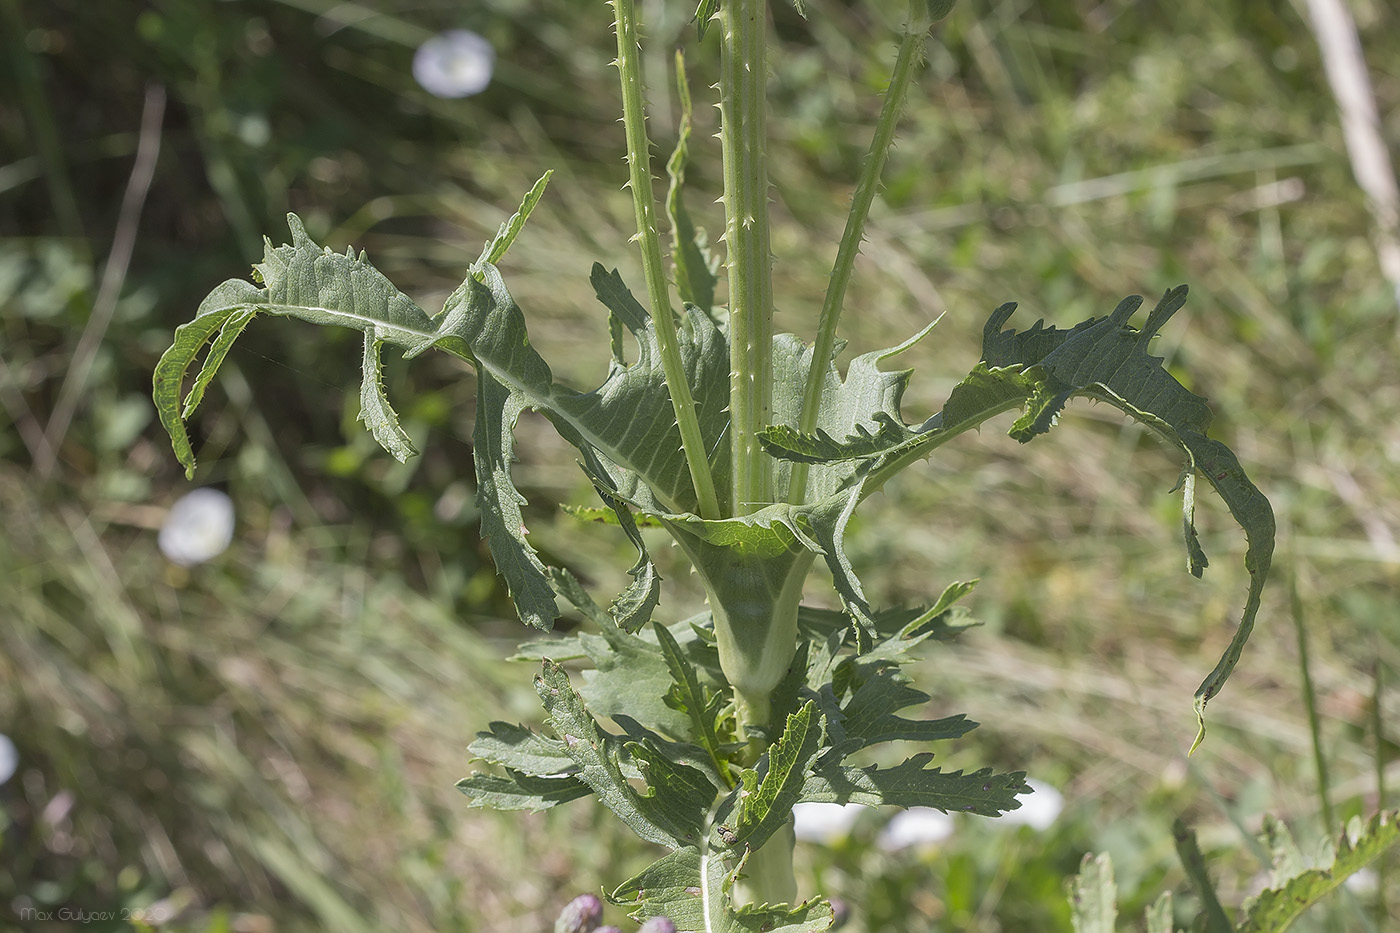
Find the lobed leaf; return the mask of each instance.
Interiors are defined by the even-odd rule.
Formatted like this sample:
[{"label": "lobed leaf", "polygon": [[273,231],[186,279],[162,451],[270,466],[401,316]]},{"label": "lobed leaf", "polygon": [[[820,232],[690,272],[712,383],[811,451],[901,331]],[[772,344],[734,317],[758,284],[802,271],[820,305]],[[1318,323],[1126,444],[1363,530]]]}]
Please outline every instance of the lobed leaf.
[{"label": "lobed leaf", "polygon": [[667,705],[688,715],[696,739],[709,755],[715,767],[728,786],[734,785],[719,737],[718,722],[724,697],[716,692],[708,690],[700,683],[696,669],[689,658],[685,656],[676,640],[664,626],[655,625],[654,629],[661,651],[674,682],[665,699]]},{"label": "lobed leaf", "polygon": [[1095,856],[1086,853],[1081,862],[1080,872],[1068,883],[1071,909],[1071,919],[1075,933],[1115,933],[1117,917],[1117,893],[1111,860],[1107,852]]},{"label": "lobed leaf", "polygon": [[570,684],[566,673],[556,664],[546,659],[534,685],[549,715],[551,724],[580,770],[575,777],[593,791],[610,810],[644,840],[676,849],[695,842],[701,827],[691,823],[694,815],[682,800],[679,804],[668,795],[644,796],[632,787],[620,766],[618,741],[602,731]]},{"label": "lobed leaf", "polygon": [[524,774],[507,769],[505,776],[482,773],[476,773],[458,782],[457,788],[472,799],[471,806],[505,810],[522,810],[539,811],[586,796],[592,792],[589,787],[570,777],[547,778]]},{"label": "lobed leaf", "polygon": [[[1214,487],[1246,535],[1248,545],[1244,561],[1251,578],[1245,606],[1234,637],[1215,668],[1197,689],[1194,702],[1199,729],[1192,750],[1204,739],[1204,708],[1228,679],[1253,628],[1274,548],[1275,520],[1267,499],[1250,481],[1230,448],[1206,436],[1212,415],[1204,399],[1189,392],[1166,371],[1160,358],[1148,354],[1148,343],[1187,299],[1186,285],[1166,291],[1139,331],[1127,325],[1142,300],[1136,296],[1123,300],[1110,315],[1081,323],[1067,332],[1038,323],[1023,333],[1000,330],[1015,305],[1002,306],[989,319],[984,334],[983,360],[994,366],[1021,365],[1044,374],[1042,386],[1029,398],[1024,415],[1012,426],[1012,436],[1024,442],[1048,430],[1069,398],[1081,394],[1113,404],[1172,443],[1183,454],[1183,477],[1201,475]],[[1194,485],[1184,481],[1183,524],[1191,573],[1199,576],[1206,564],[1193,527]]]},{"label": "lobed leaf", "polygon": [[931,807],[945,811],[970,812],[985,816],[996,816],[1020,807],[1017,795],[1031,792],[1023,772],[995,774],[988,768],[967,775],[961,771],[944,772],[939,768],[925,769],[924,765],[933,757],[932,753],[918,753],[899,765],[886,768],[860,768],[823,764],[809,777],[802,791],[801,800],[837,803],[858,803],[872,806]]},{"label": "lobed leaf", "polygon": [[468,746],[468,751],[480,758],[530,776],[541,777],[555,777],[578,771],[577,763],[568,753],[562,741],[543,736],[523,726],[494,720],[486,731],[477,733],[476,740]]},{"label": "lobed leaf", "polygon": [[764,448],[770,455],[789,461],[813,464],[825,464],[853,460],[869,459],[883,454],[914,438],[917,434],[886,412],[877,411],[872,416],[878,427],[873,433],[863,424],[854,425],[856,433],[839,440],[820,428],[813,434],[804,434],[791,426],[775,425],[767,428],[758,436]]},{"label": "lobed leaf", "polygon": [[735,790],[738,797],[738,814],[731,845],[757,850],[791,818],[792,807],[800,800],[808,769],[821,747],[821,722],[816,715],[816,703],[810,700],[802,708],[788,716],[782,734],[766,753],[761,780],[756,770],[746,770],[741,774],[742,788]]},{"label": "lobed leaf", "polygon": [[548,631],[559,613],[546,568],[526,539],[526,530],[521,509],[526,500],[514,485],[510,473],[514,447],[514,427],[524,404],[523,398],[500,383],[484,368],[478,368],[478,405],[474,432],[473,456],[477,481],[480,533],[486,540],[494,563],[522,620],[533,627]]},{"label": "lobed leaf", "polygon": [[910,686],[908,677],[886,663],[872,673],[858,686],[842,708],[843,725],[848,741],[860,742],[843,754],[881,742],[899,740],[930,742],[957,738],[973,730],[978,725],[963,714],[932,720],[912,720],[895,715],[896,711],[915,705],[922,705],[932,700],[929,695]]},{"label": "lobed leaf", "polygon": [[1376,813],[1363,825],[1359,817],[1353,817],[1336,845],[1334,858],[1328,863],[1304,870],[1300,869],[1285,880],[1276,878],[1274,885],[1246,904],[1243,917],[1235,929],[1242,933],[1260,933],[1284,930],[1305,910],[1342,884],[1351,876],[1400,842],[1400,811],[1391,810]]}]

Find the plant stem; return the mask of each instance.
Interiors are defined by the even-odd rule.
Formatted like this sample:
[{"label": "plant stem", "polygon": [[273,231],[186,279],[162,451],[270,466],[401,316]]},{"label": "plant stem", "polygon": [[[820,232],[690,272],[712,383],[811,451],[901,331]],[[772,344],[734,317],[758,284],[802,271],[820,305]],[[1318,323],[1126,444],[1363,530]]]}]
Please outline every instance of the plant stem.
[{"label": "plant stem", "polygon": [[795,904],[797,900],[797,889],[793,867],[793,853],[795,846],[795,835],[791,818],[788,823],[772,835],[762,847],[750,854],[744,866],[743,890],[750,902],[757,904]]},{"label": "plant stem", "polygon": [[771,418],[772,370],[772,296],[768,209],[768,178],[766,162],[766,0],[726,0],[719,13],[722,28],[720,100],[730,324],[733,509],[736,515],[750,514],[772,501],[772,479],[769,459],[759,445],[758,434]]},{"label": "plant stem", "polygon": [[631,187],[652,320],[656,329],[666,379],[696,497],[698,512],[703,518],[716,519],[722,514],[706,455],[706,448],[683,364],[675,320],[669,300],[656,219],[650,167],[650,146],[646,131],[637,24],[633,0],[613,0],[618,54],[616,63],[620,73],[629,170]]},{"label": "plant stem", "polygon": [[1338,829],[1330,797],[1330,786],[1326,758],[1322,743],[1320,720],[1317,709],[1316,694],[1311,677],[1303,606],[1298,587],[1296,560],[1289,576],[1291,614],[1296,636],[1301,685],[1310,734],[1318,785],[1318,794],[1325,834],[1330,835]]},{"label": "plant stem", "polygon": [[[911,0],[908,20],[869,149],[852,200],[820,314],[810,369],[806,385],[799,428],[804,433],[813,433],[817,427],[823,382],[834,350],[839,320],[868,215],[875,196],[903,105],[917,65],[922,59],[926,35],[931,25],[928,0]],[[800,504],[804,499],[808,464],[798,463],[793,466],[788,494],[789,501]]]}]

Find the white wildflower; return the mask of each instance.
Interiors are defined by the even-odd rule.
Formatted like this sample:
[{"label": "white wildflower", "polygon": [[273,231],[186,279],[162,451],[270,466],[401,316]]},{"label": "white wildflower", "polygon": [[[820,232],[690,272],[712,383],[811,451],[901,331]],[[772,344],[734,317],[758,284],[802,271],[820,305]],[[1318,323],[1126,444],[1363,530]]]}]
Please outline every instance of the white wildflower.
[{"label": "white wildflower", "polygon": [[176,501],[171,507],[159,532],[158,547],[171,562],[181,566],[191,566],[208,561],[222,553],[231,543],[234,527],[234,509],[232,501],[226,494],[216,489],[206,487],[193,490]]},{"label": "white wildflower", "polygon": [[1064,808],[1064,797],[1056,788],[1035,779],[1027,779],[1026,783],[1032,788],[1032,794],[1020,798],[1021,804],[1020,808],[1003,814],[1000,818],[1001,824],[1026,825],[1037,831],[1043,831],[1052,825]]},{"label": "white wildflower", "polygon": [[858,804],[845,804],[814,802],[802,802],[795,805],[793,809],[795,836],[800,840],[823,843],[830,843],[847,836],[865,806]]},{"label": "white wildflower", "polygon": [[18,751],[13,741],[6,735],[0,732],[0,784],[6,783],[16,772],[18,765]]},{"label": "white wildflower", "polygon": [[495,51],[489,41],[477,33],[466,30],[450,30],[425,41],[416,51],[412,67],[414,78],[428,92],[440,98],[460,98],[480,93],[489,85],[494,67]]},{"label": "white wildflower", "polygon": [[913,807],[898,813],[884,828],[878,837],[877,844],[882,850],[893,851],[918,846],[936,845],[951,836],[954,830],[953,816],[943,811],[927,807]]}]

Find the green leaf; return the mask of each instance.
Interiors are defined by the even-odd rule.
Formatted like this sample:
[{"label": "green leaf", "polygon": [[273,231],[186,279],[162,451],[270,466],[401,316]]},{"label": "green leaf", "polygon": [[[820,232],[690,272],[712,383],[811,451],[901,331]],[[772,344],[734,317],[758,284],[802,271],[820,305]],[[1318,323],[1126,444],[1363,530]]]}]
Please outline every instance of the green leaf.
[{"label": "green leaf", "polygon": [[820,900],[813,900],[789,909],[786,905],[776,907],[747,905],[740,908],[734,922],[736,929],[745,933],[821,933],[831,928],[834,917],[830,904]]},{"label": "green leaf", "polygon": [[1204,477],[1215,489],[1247,537],[1245,565],[1250,577],[1247,599],[1234,637],[1216,666],[1196,691],[1194,705],[1199,727],[1192,751],[1203,741],[1205,705],[1227,681],[1252,630],[1274,549],[1275,521],[1267,498],[1252,484],[1229,447],[1207,436],[1212,415],[1204,399],[1189,392],[1166,371],[1161,359],[1148,353],[1150,341],[1187,299],[1186,285],[1166,291],[1139,331],[1127,323],[1142,301],[1136,296],[1124,300],[1109,316],[1088,320],[1067,331],[1037,323],[1023,332],[1000,330],[1015,309],[1014,303],[1001,306],[989,319],[984,331],[983,362],[950,398],[939,418],[929,422],[927,436],[888,454],[866,483],[868,489],[884,481],[890,470],[931,449],[957,427],[1013,406],[1018,394],[1024,402],[1024,411],[1009,433],[1024,443],[1049,430],[1070,397],[1083,396],[1113,404],[1172,444],[1182,454],[1183,522],[1190,571],[1198,576],[1206,565],[1193,524],[1195,474]]},{"label": "green leaf", "polygon": [[867,649],[874,629],[874,618],[861,583],[844,549],[844,537],[849,521],[861,499],[861,486],[853,483],[844,494],[830,497],[814,505],[807,513],[812,536],[818,543],[828,568],[832,574],[834,586],[845,610],[854,622],[859,649]]},{"label": "green leaf", "polygon": [[549,170],[538,180],[524,198],[517,212],[501,225],[496,235],[485,246],[478,260],[478,264],[498,264],[523,228],[530,215],[538,204],[554,171]]},{"label": "green leaf", "polygon": [[630,916],[635,920],[642,921],[653,916],[667,916],[681,931],[698,931],[706,929],[705,904],[702,885],[702,867],[705,857],[697,846],[688,846],[672,852],[621,884],[607,896],[613,903],[630,908]]},{"label": "green leaf", "polygon": [[577,763],[567,752],[563,742],[540,735],[525,727],[500,721],[493,721],[486,732],[478,732],[476,739],[467,749],[474,755],[495,764],[499,764],[526,775],[541,777],[553,777],[578,771]]},{"label": "green leaf", "polygon": [[709,755],[715,767],[727,785],[734,786],[718,733],[718,721],[724,698],[721,694],[707,689],[700,683],[696,669],[689,658],[685,656],[676,640],[664,626],[655,625],[654,629],[661,651],[674,682],[665,699],[668,706],[686,714],[689,718],[695,738]]},{"label": "green leaf", "polygon": [[1106,852],[1096,856],[1087,854],[1082,858],[1080,872],[1069,883],[1071,918],[1075,933],[1114,933],[1117,915],[1117,894],[1110,857]]},{"label": "green leaf", "polygon": [[838,441],[821,428],[811,435],[801,433],[795,428],[785,425],[770,426],[759,434],[760,441],[767,453],[784,460],[814,464],[824,464],[852,460],[869,459],[880,455],[916,437],[916,433],[885,412],[879,411],[872,416],[878,427],[873,433],[863,424],[855,425],[856,433]]},{"label": "green leaf", "polygon": [[744,858],[732,868],[726,868],[723,858],[714,852],[703,852],[698,847],[687,847],[669,854],[619,886],[608,897],[613,903],[629,908],[629,917],[640,922],[652,916],[665,916],[685,933],[820,933],[829,929],[834,916],[828,903],[814,900],[797,906],[748,905],[735,910],[731,889],[743,870]]},{"label": "green leaf", "polygon": [[718,788],[705,771],[676,761],[654,738],[647,737],[638,742],[630,742],[625,746],[649,787],[643,798],[656,803],[660,822],[677,838],[692,843],[698,841],[707,816],[716,798]]},{"label": "green leaf", "polygon": [[[855,438],[854,444],[870,445],[868,438],[891,439],[903,424],[899,410],[912,370],[884,371],[881,364],[913,347],[931,331],[932,324],[901,345],[857,356],[850,363],[843,379],[831,359],[815,362],[812,350],[790,335],[777,335],[773,342],[774,389],[770,426],[758,435],[770,452],[782,457],[785,443],[792,442],[808,460],[836,438]],[[777,486],[781,499],[817,504],[849,486],[860,464],[836,443],[839,458],[813,463],[805,471],[802,490],[789,489],[795,475],[791,461],[778,463]],[[825,366],[815,433],[809,441],[795,430],[801,422],[802,395],[812,365]],[[842,348],[838,343],[833,352],[838,354]]]},{"label": "green leaf", "polygon": [[720,258],[708,249],[708,236],[695,226],[684,204],[685,168],[689,158],[689,142],[693,127],[692,106],[682,53],[678,49],[675,58],[680,116],[676,146],[666,166],[670,182],[665,205],[672,225],[672,256],[678,293],[682,301],[698,306],[708,315],[712,315]]},{"label": "green leaf", "polygon": [[696,738],[691,734],[689,716],[668,706],[665,697],[673,682],[664,657],[658,646],[642,637],[621,631],[608,616],[608,621],[600,624],[600,634],[579,633],[579,643],[595,668],[583,672],[584,683],[580,690],[592,710],[600,716],[616,718],[621,715],[634,717],[650,730],[688,741]]},{"label": "green leaf", "polygon": [[472,799],[471,806],[505,810],[522,810],[539,811],[586,796],[592,792],[589,787],[570,777],[541,777],[524,774],[507,769],[505,776],[482,773],[476,773],[458,782],[457,788]]},{"label": "green leaf", "polygon": [[962,771],[944,772],[939,768],[925,769],[924,765],[933,758],[932,753],[918,753],[899,765],[887,768],[859,768],[821,764],[806,782],[801,795],[803,801],[843,803],[859,803],[871,806],[931,807],[949,812],[969,812],[992,817],[1020,807],[1016,795],[1030,792],[1023,772],[995,774],[989,768],[965,775]]},{"label": "green leaf", "polygon": [[788,716],[782,735],[766,752],[765,761],[760,763],[761,780],[758,771],[746,769],[741,775],[742,787],[735,790],[738,797],[738,815],[732,845],[758,849],[791,818],[792,807],[800,800],[807,772],[821,745],[821,723],[816,714],[816,703],[810,700],[802,708]]},{"label": "green leaf", "polygon": [[238,311],[225,319],[207,354],[203,365],[186,398],[180,417],[188,420],[202,400],[204,392],[231,349],[233,344],[246,326],[257,313],[253,310]]},{"label": "green leaf", "polygon": [[418,453],[400,425],[398,417],[388,400],[382,384],[382,369],[380,355],[382,342],[375,339],[372,332],[365,331],[362,370],[364,376],[361,388],[361,409],[357,419],[364,423],[378,443],[401,463]]},{"label": "green leaf", "polygon": [[1173,895],[1171,891],[1164,891],[1145,913],[1146,933],[1175,933],[1174,928]]},{"label": "green leaf", "polygon": [[[618,713],[612,717],[628,739],[638,743],[647,742],[655,752],[665,757],[667,761],[703,774],[711,785],[709,792],[711,801],[717,792],[727,792],[731,786],[720,774],[713,759],[705,749],[691,742],[666,739],[626,714]],[[733,746],[725,748],[726,752],[731,750]]]},{"label": "green leaf", "polygon": [[629,506],[623,498],[618,495],[613,481],[591,450],[583,450],[585,472],[593,483],[595,490],[612,512],[612,517],[638,552],[638,558],[629,572],[632,581],[614,600],[609,608],[609,615],[616,626],[629,633],[637,632],[649,621],[659,601],[661,579],[653,563]]},{"label": "green leaf", "polygon": [[[524,622],[546,630],[558,612],[546,570],[527,542],[519,519],[521,498],[509,478],[513,424],[520,411],[531,406],[543,412],[566,439],[595,461],[629,499],[685,512],[696,505],[665,385],[655,330],[617,277],[596,267],[593,280],[610,311],[637,337],[641,356],[633,367],[616,366],[600,389],[586,394],[555,383],[547,364],[531,347],[522,316],[492,263],[480,262],[432,319],[394,287],[363,257],[323,250],[309,238],[298,217],[289,215],[293,243],[273,248],[270,240],[255,274],[265,287],[230,280],[206,297],[195,320],[177,330],[175,340],[158,365],[153,386],[157,407],[180,461],[192,472],[194,456],[183,424],[242,328],[256,312],[296,317],[312,323],[350,327],[364,333],[362,416],[380,443],[400,459],[412,452],[380,382],[379,350],[385,342],[399,346],[409,358],[436,346],[475,365],[481,385],[477,431],[478,490],[491,549]],[[708,444],[718,449],[726,430],[728,353],[722,335],[698,309],[682,340],[682,362],[698,393],[697,402]],[[614,607],[627,626],[640,626],[653,606],[658,590],[653,568],[643,552],[634,570],[634,581]],[[538,184],[485,253],[499,256],[539,197]],[[181,382],[203,346],[220,334],[181,414]]]},{"label": "green leaf", "polygon": [[700,0],[694,19],[697,24],[698,37],[703,40],[707,27],[720,8],[721,0]]},{"label": "green leaf", "polygon": [[860,743],[842,751],[843,755],[858,749],[882,742],[897,740],[928,742],[957,738],[975,729],[978,725],[963,714],[932,720],[911,720],[893,714],[897,711],[912,706],[928,703],[931,699],[928,694],[909,686],[909,678],[892,665],[883,663],[879,665],[865,664],[857,666],[876,669],[865,671],[863,680],[842,708],[842,724],[848,741]]},{"label": "green leaf", "polygon": [[[638,500],[648,490],[657,497],[657,506],[671,513],[698,512],[662,367],[656,332],[645,311],[624,284],[615,269],[611,273],[595,263],[590,278],[600,303],[636,337],[639,351],[638,361],[629,367],[615,365],[603,385],[590,394],[556,392],[551,402],[560,412],[552,416],[550,407],[540,407],[557,424],[565,417],[577,435],[598,450],[607,462],[622,469],[611,472],[621,495],[644,507],[651,503]],[[716,488],[728,487],[728,348],[723,336],[703,310],[688,305],[679,337],[681,356],[707,450],[715,466],[713,471]],[[646,491],[634,485],[640,480]]]},{"label": "green leaf", "polygon": [[[925,637],[935,640],[947,640],[980,623],[967,618],[967,610],[954,604],[974,588],[978,580],[949,584],[932,607],[895,608],[874,611],[871,615],[874,631],[879,636],[911,641]],[[804,606],[799,610],[799,626],[804,635],[819,642],[833,633],[849,627],[849,617],[846,613]]]},{"label": "green leaf", "polygon": [[622,771],[619,758],[621,743],[614,737],[601,731],[561,667],[547,659],[534,685],[549,714],[551,724],[566,748],[567,753],[581,768],[576,778],[589,787],[610,810],[644,840],[676,849],[695,842],[693,835],[700,829],[689,825],[694,815],[686,797],[676,798],[665,792],[652,796],[640,795],[631,785]]},{"label": "green leaf", "polygon": [[548,632],[559,613],[546,569],[528,542],[521,508],[526,501],[514,485],[510,473],[514,444],[514,428],[523,406],[523,399],[496,381],[484,367],[478,370],[478,405],[474,434],[473,455],[477,480],[477,500],[480,511],[480,533],[487,541],[496,569],[504,581],[521,621]]},{"label": "green leaf", "polygon": [[[1335,858],[1313,868],[1298,871],[1286,880],[1276,878],[1274,885],[1246,904],[1243,917],[1236,929],[1242,933],[1279,933],[1291,925],[1301,913],[1344,883],[1347,878],[1380,856],[1400,840],[1400,810],[1378,812],[1363,826],[1359,817],[1353,817],[1335,848]],[[1293,843],[1289,836],[1281,854],[1275,847],[1276,865],[1292,864],[1296,846],[1292,846],[1292,853],[1286,851]],[[1273,832],[1267,834],[1276,843],[1281,842],[1276,824]],[[1302,869],[1294,863],[1293,868]]]}]

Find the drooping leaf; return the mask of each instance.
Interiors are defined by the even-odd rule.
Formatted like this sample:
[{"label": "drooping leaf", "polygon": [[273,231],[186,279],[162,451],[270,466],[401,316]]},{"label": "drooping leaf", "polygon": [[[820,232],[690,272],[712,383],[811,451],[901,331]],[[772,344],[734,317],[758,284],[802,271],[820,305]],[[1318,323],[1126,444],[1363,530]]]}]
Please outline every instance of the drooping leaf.
[{"label": "drooping leaf", "polygon": [[522,620],[533,627],[548,631],[558,615],[558,609],[545,566],[528,542],[521,508],[526,501],[511,479],[510,468],[513,458],[515,425],[523,406],[523,399],[498,382],[486,368],[478,368],[478,407],[474,433],[473,455],[477,480],[477,500],[480,511],[480,533],[486,540],[495,565]]},{"label": "drooping leaf", "polygon": [[600,497],[611,510],[613,520],[623,531],[638,552],[638,558],[629,572],[632,581],[613,601],[609,608],[609,614],[614,624],[625,632],[634,633],[642,628],[650,619],[659,602],[661,579],[653,563],[629,506],[617,493],[614,481],[592,451],[587,449],[583,452],[585,470]]},{"label": "drooping leaf", "polygon": [[375,440],[401,463],[418,454],[408,436],[401,426],[397,415],[388,400],[382,384],[382,367],[380,353],[382,342],[375,339],[371,331],[365,331],[362,370],[364,377],[361,388],[361,408],[358,418],[370,431]]},{"label": "drooping leaf", "polygon": [[256,314],[255,310],[245,310],[233,314],[225,319],[219,330],[218,336],[213,340],[200,371],[187,396],[181,412],[181,418],[188,419],[198,407],[209,384],[239,335]]},{"label": "drooping leaf", "polygon": [[[1000,308],[988,321],[984,336],[984,360],[993,365],[1018,364],[1045,372],[1045,389],[1032,397],[1024,415],[1014,424],[1011,435],[1025,441],[1047,430],[1070,397],[1082,394],[1116,406],[1173,444],[1184,456],[1183,476],[1201,475],[1213,486],[1246,535],[1248,546],[1244,561],[1251,578],[1246,604],[1232,642],[1196,692],[1195,706],[1199,729],[1192,750],[1204,739],[1204,707],[1228,679],[1252,630],[1271,562],[1276,524],[1268,501],[1250,481],[1230,448],[1206,436],[1212,415],[1204,400],[1185,389],[1148,350],[1150,340],[1187,299],[1186,285],[1167,291],[1138,331],[1127,324],[1142,299],[1135,297],[1124,300],[1109,316],[1084,322],[1067,332],[1037,324],[1023,333],[1000,331],[1015,306]],[[1194,506],[1191,485],[1185,483],[1184,524],[1190,570],[1198,576],[1205,565],[1191,517]]]},{"label": "drooping leaf", "polygon": [[742,788],[738,789],[738,812],[732,844],[757,850],[789,819],[793,805],[799,800],[803,790],[807,770],[821,746],[821,726],[814,701],[809,701],[799,710],[789,715],[781,736],[768,750],[765,762],[760,763],[761,775],[755,770],[746,770],[741,774]]},{"label": "drooping leaf", "polygon": [[818,543],[833,578],[833,583],[844,608],[854,622],[858,650],[868,649],[874,630],[873,613],[866,598],[863,587],[844,548],[844,539],[847,526],[861,498],[861,486],[853,483],[843,494],[829,497],[815,504],[806,513],[811,529],[812,536]]},{"label": "drooping leaf", "polygon": [[808,779],[801,795],[801,800],[837,803],[859,803],[871,806],[931,807],[950,812],[970,812],[985,816],[995,816],[1020,807],[1017,795],[1031,792],[1023,772],[994,774],[989,768],[968,774],[961,771],[944,772],[939,768],[928,769],[924,767],[933,757],[932,753],[918,753],[897,766],[861,768],[821,764]]},{"label": "drooping leaf", "polygon": [[1071,918],[1075,933],[1115,933],[1117,914],[1117,893],[1111,860],[1107,852],[1096,856],[1087,854],[1082,858],[1080,871],[1069,883]]},{"label": "drooping leaf", "polygon": [[1351,876],[1400,842],[1400,811],[1390,810],[1375,814],[1363,825],[1359,817],[1352,817],[1335,848],[1335,857],[1328,863],[1298,871],[1286,879],[1276,878],[1274,884],[1245,905],[1244,915],[1236,929],[1241,933],[1274,933],[1285,930],[1305,910],[1341,885]]},{"label": "drooping leaf", "polygon": [[522,810],[539,811],[589,795],[593,790],[572,777],[541,777],[529,775],[507,769],[505,776],[482,773],[476,773],[458,782],[457,788],[472,799],[471,806],[503,810]]},{"label": "drooping leaf", "polygon": [[[602,386],[586,394],[555,383],[548,366],[530,344],[522,315],[491,262],[478,263],[436,316],[430,317],[388,282],[364,257],[323,250],[309,238],[299,219],[290,214],[292,244],[275,247],[269,242],[255,273],[264,286],[228,281],[207,296],[194,320],[181,328],[155,371],[154,397],[179,459],[192,472],[194,456],[183,423],[180,396],[183,378],[205,344],[220,333],[182,413],[189,415],[241,328],[258,312],[295,317],[317,324],[351,327],[364,333],[362,415],[378,440],[399,458],[411,452],[379,380],[379,350],[385,343],[400,346],[408,358],[434,347],[460,357],[476,367],[488,402],[477,433],[488,440],[486,481],[478,484],[493,550],[525,622],[546,629],[557,612],[547,575],[516,520],[520,497],[509,480],[509,425],[524,407],[539,409],[580,451],[593,451],[628,500],[678,513],[694,509],[694,494],[667,396],[654,329],[616,276],[596,269],[594,279],[611,312],[638,339],[639,359],[633,366],[616,365]],[[722,335],[699,310],[689,310],[691,321],[681,337],[682,361],[697,401],[706,443],[719,451],[726,432],[728,354]],[[655,589],[649,562],[638,562],[636,582],[617,607],[629,625],[641,623]],[[488,247],[487,255],[500,255],[538,198],[538,190],[527,196],[520,213]]]},{"label": "drooping leaf", "polygon": [[545,660],[542,672],[536,679],[536,689],[549,715],[551,724],[570,756],[580,768],[576,778],[592,790],[610,810],[644,840],[676,849],[695,842],[686,838],[682,827],[689,815],[683,808],[673,808],[666,794],[649,797],[640,794],[630,785],[619,764],[620,742],[602,731],[570,684],[567,675],[556,663]]}]

